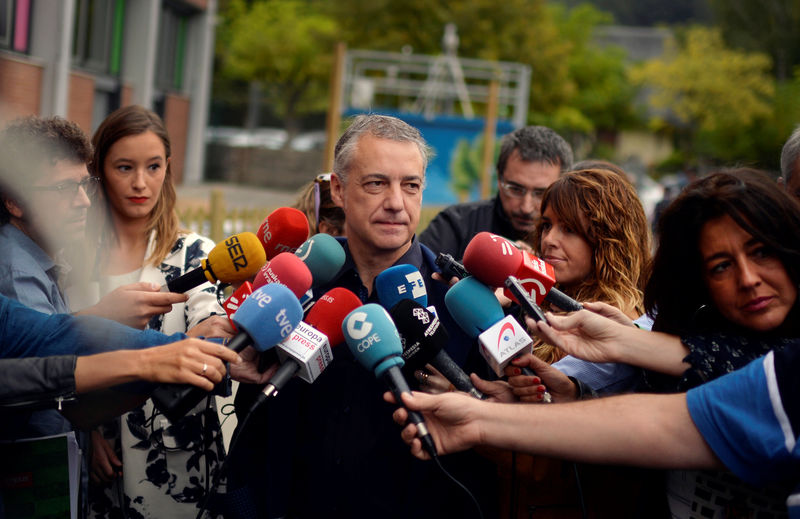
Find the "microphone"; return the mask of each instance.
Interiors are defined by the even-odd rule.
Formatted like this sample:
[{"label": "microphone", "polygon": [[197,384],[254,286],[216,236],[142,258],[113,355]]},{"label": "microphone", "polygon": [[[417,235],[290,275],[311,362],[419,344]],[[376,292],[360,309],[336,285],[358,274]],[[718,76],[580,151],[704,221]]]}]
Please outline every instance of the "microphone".
[{"label": "microphone", "polygon": [[412,374],[415,370],[424,368],[425,364],[432,364],[457,390],[465,392],[479,399],[486,399],[485,395],[475,388],[469,377],[444,349],[448,339],[448,334],[437,317],[414,299],[402,299],[391,309],[390,314],[400,334],[403,348],[402,357],[405,362],[403,369],[406,375]]},{"label": "microphone", "polygon": [[479,351],[498,377],[502,377],[504,368],[517,356],[532,351],[532,340],[523,327],[511,316],[504,316],[503,311],[492,290],[472,276],[460,280],[445,293],[445,303],[453,318],[466,333],[473,338],[477,338],[479,343]]},{"label": "microphone", "polygon": [[345,262],[345,252],[339,242],[333,237],[327,234],[320,233],[309,238],[296,250],[295,255],[300,258],[312,274],[312,287],[317,287],[328,283],[334,279]]},{"label": "microphone", "polygon": [[235,332],[237,330],[236,326],[232,318],[233,314],[237,311],[243,302],[254,290],[252,284],[248,281],[246,281],[225,300],[222,306]]},{"label": "microphone", "polygon": [[399,264],[386,269],[375,278],[375,284],[378,300],[384,308],[389,309],[393,307],[400,301],[404,299],[413,299],[424,307],[427,306],[427,291],[420,271],[414,266],[407,264]]},{"label": "microphone", "polygon": [[257,232],[257,236],[265,252],[267,261],[283,252],[293,253],[309,236],[309,227],[307,218],[302,211],[294,208],[281,207],[271,212],[261,224]]},{"label": "microphone", "polygon": [[[267,351],[290,334],[302,319],[302,310],[297,299],[287,287],[279,284],[269,284],[256,290],[242,302],[239,308],[233,315],[233,321],[240,331],[227,345],[237,353],[252,345],[259,351]],[[174,423],[206,397],[209,393],[201,388],[185,384],[162,384],[150,395],[157,409]]]},{"label": "microphone", "polygon": [[[384,380],[399,405],[403,405],[400,394],[411,391],[400,369],[403,365],[401,341],[397,330],[389,315],[384,308],[376,304],[368,304],[355,309],[346,316],[342,324],[342,330],[346,341],[354,357],[367,369],[374,372],[375,376]],[[417,426],[417,434],[427,452],[433,457],[437,457],[435,444],[420,413],[408,409],[409,421]]]},{"label": "microphone", "polygon": [[264,263],[266,260],[264,252],[256,235],[249,232],[244,232],[229,237],[223,242],[216,245],[210,252],[207,258],[201,261],[201,266],[182,275],[168,282],[161,288],[161,292],[172,292],[183,293],[202,284],[207,281],[213,284],[219,281],[230,283],[242,282],[252,277]]},{"label": "microphone", "polygon": [[312,285],[312,275],[308,268],[298,257],[291,253],[285,252],[279,254],[262,267],[256,275],[253,284],[256,289],[266,284],[277,283],[287,286],[294,294],[298,299],[304,295]]},{"label": "microphone", "polygon": [[[566,311],[574,311],[582,309],[582,305],[554,287],[556,281],[553,267],[541,259],[529,253],[520,250],[510,241],[500,236],[487,232],[480,232],[472,239],[465,250],[463,259],[465,268],[480,281],[492,287],[504,287],[508,276],[515,276],[524,289],[540,306],[544,300]],[[503,293],[515,302],[520,303],[514,294],[506,288]]]},{"label": "microphone", "polygon": [[325,293],[320,299],[324,303],[315,305],[309,312],[304,321],[301,321],[289,337],[276,345],[277,352],[282,365],[270,379],[262,392],[251,407],[251,412],[269,397],[274,397],[294,375],[309,383],[313,383],[333,359],[331,348],[343,342],[342,322],[346,315],[362,304],[359,298],[352,292],[340,286]]}]

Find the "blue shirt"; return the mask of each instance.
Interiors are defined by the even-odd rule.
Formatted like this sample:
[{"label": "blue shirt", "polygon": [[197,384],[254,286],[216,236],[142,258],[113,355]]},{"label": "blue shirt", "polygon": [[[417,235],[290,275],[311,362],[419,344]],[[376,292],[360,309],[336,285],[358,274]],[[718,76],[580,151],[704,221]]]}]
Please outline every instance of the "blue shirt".
[{"label": "blue shirt", "polygon": [[[703,437],[724,465],[747,483],[762,485],[789,479],[797,483],[800,479],[800,448],[797,443],[800,432],[800,379],[796,376],[800,365],[800,349],[787,348],[753,361],[744,368],[693,389],[687,393],[687,404],[692,419]],[[787,500],[790,517],[800,519],[800,488],[796,487]]]},{"label": "blue shirt", "polygon": [[12,224],[8,223],[0,226],[0,249],[3,253],[0,257],[0,293],[38,311],[49,314],[60,313],[69,313],[69,307],[57,284],[60,268],[46,252],[28,236]]}]

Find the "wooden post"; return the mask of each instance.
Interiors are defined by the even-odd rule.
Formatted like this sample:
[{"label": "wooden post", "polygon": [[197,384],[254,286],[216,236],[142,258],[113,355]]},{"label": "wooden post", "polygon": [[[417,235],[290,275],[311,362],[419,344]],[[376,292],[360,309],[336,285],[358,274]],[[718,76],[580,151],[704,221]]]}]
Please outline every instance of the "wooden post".
[{"label": "wooden post", "polygon": [[322,167],[324,172],[331,172],[333,167],[335,142],[337,142],[341,120],[342,83],[346,46],[345,42],[338,42],[335,49],[334,60],[329,87],[330,94],[326,120],[326,143]]},{"label": "wooden post", "polygon": [[497,80],[491,80],[489,87],[489,97],[485,122],[481,168],[481,199],[488,199],[490,195],[490,171],[494,157],[494,148],[498,108],[499,84]]},{"label": "wooden post", "polygon": [[215,242],[219,242],[225,239],[223,226],[225,217],[225,203],[223,193],[221,189],[212,189],[210,197],[210,214],[209,218],[210,222],[210,237]]}]

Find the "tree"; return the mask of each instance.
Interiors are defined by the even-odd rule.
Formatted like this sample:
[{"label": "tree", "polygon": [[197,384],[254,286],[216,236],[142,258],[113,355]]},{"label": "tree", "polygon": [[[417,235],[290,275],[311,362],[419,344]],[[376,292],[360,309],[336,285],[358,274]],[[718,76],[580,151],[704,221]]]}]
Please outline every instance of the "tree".
[{"label": "tree", "polygon": [[695,141],[696,137],[717,133],[731,138],[746,131],[755,120],[771,117],[775,86],[769,72],[772,60],[765,54],[739,51],[725,47],[719,30],[700,27],[687,29],[680,49],[673,41],[664,58],[649,61],[634,69],[631,74],[634,81],[653,90],[649,100],[654,106],[666,111],[650,120],[655,129],[671,128],[678,136],[678,147],[690,156],[695,156],[702,150]]},{"label": "tree", "polygon": [[297,0],[259,0],[247,4],[241,0],[231,0],[220,13],[224,17],[218,33],[218,53],[221,64],[221,73],[229,79],[260,83],[266,91],[276,113],[283,118],[288,135],[287,145],[299,130],[299,117],[304,113],[324,110],[327,102],[326,90],[329,79],[333,51],[338,33],[338,26],[332,18],[322,13],[316,3]]}]

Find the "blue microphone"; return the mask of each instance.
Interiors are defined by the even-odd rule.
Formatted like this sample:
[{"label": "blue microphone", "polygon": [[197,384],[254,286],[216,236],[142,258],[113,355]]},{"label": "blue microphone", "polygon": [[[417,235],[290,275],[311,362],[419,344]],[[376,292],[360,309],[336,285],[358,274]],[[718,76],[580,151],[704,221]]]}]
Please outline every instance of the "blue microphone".
[{"label": "blue microphone", "polygon": [[343,266],[345,261],[345,253],[340,243],[333,237],[327,234],[320,233],[309,238],[296,250],[295,254],[305,263],[312,275],[312,287],[323,285],[331,281]]},{"label": "blue microphone", "polygon": [[[290,289],[283,285],[275,283],[262,286],[250,295],[233,315],[232,319],[239,332],[227,345],[237,353],[252,345],[260,352],[269,350],[291,333],[302,319],[303,313],[299,302]],[[155,407],[173,423],[183,417],[203,399],[207,397],[209,393],[201,388],[186,384],[161,384],[151,395]]]},{"label": "blue microphone", "polygon": [[[397,401],[398,405],[404,405],[400,396],[403,392],[412,392],[400,369],[404,364],[401,341],[397,330],[391,318],[384,308],[376,304],[368,304],[355,309],[347,315],[342,323],[342,330],[347,344],[355,358],[367,369],[374,372],[375,376],[384,380]],[[408,410],[408,421],[416,425],[418,436],[427,452],[433,457],[437,456],[435,444],[420,413]]]},{"label": "blue microphone", "polygon": [[516,357],[532,350],[533,341],[522,326],[511,316],[505,316],[503,311],[492,290],[472,276],[461,280],[451,287],[445,295],[445,303],[452,317],[469,336],[478,339],[479,351],[497,376],[502,377],[506,366]]},{"label": "blue microphone", "polygon": [[423,307],[427,307],[427,291],[420,271],[414,266],[407,264],[400,264],[389,268],[380,273],[375,279],[375,283],[378,299],[383,307],[390,311],[401,299],[413,299]]}]

